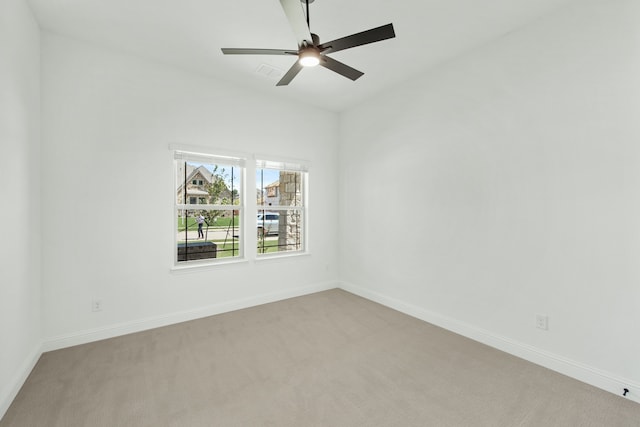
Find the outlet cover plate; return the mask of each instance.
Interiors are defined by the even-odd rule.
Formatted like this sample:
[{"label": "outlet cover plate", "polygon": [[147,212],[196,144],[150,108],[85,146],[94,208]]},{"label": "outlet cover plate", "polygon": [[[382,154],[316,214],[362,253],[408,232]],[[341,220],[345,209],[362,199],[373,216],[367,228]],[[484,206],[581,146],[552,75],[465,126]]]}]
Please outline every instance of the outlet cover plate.
[{"label": "outlet cover plate", "polygon": [[543,314],[536,314],[536,328],[543,330],[548,330],[548,316]]}]

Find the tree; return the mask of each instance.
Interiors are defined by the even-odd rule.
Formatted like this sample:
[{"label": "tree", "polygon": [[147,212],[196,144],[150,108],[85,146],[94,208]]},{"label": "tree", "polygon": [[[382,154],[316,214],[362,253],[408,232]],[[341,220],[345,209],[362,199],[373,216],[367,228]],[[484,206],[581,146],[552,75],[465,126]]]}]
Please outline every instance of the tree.
[{"label": "tree", "polygon": [[[231,204],[239,204],[239,194],[237,190],[230,191],[226,183],[228,176],[224,168],[222,168],[218,165],[213,165],[213,169],[211,172],[211,181],[206,188],[209,195],[209,204],[220,204],[224,205]],[[208,224],[215,222],[217,218],[221,216],[228,211],[224,210],[207,210],[205,213],[205,217]]]}]

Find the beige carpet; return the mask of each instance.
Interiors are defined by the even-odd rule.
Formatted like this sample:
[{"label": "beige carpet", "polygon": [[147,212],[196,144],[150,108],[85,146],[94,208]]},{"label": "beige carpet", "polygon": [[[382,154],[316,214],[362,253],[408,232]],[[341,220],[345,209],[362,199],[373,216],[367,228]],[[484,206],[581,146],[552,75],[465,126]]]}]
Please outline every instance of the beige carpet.
[{"label": "beige carpet", "polygon": [[333,290],[44,354],[0,424],[0,426],[110,426],[546,426],[640,426],[640,405],[516,358],[340,290]]}]

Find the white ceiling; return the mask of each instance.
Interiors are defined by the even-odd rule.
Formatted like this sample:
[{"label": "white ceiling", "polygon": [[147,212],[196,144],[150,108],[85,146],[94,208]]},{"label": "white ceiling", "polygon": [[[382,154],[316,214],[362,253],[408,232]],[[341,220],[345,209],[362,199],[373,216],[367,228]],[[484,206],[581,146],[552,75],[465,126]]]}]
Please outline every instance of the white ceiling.
[{"label": "white ceiling", "polygon": [[354,82],[321,67],[302,70],[289,86],[275,87],[278,78],[271,78],[256,71],[263,63],[285,71],[294,63],[294,58],[283,56],[224,56],[219,49],[223,47],[296,49],[296,40],[278,0],[28,0],[42,27],[48,30],[171,64],[271,94],[297,100],[334,111],[339,111],[364,101],[368,96],[392,86],[452,58],[512,31],[574,0],[315,0],[310,6],[311,31],[320,35],[321,41],[328,41],[389,23],[394,25],[396,38],[337,52],[330,56],[364,72],[364,76]]}]

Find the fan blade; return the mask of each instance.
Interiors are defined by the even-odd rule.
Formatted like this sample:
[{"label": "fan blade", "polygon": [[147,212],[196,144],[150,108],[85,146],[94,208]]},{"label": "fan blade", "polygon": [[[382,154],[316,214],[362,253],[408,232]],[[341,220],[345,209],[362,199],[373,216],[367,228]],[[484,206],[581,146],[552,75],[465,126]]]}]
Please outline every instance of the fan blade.
[{"label": "fan blade", "polygon": [[276,85],[277,86],[281,86],[288,85],[293,79],[301,70],[304,67],[298,62],[300,61],[296,61],[293,65]]},{"label": "fan blade", "polygon": [[396,37],[392,23],[386,25],[368,30],[328,42],[320,44],[318,47],[322,53],[327,53],[336,52],[342,50],[392,38]]},{"label": "fan blade", "polygon": [[297,51],[285,50],[273,49],[269,49],[233,48],[221,48],[223,54],[238,54],[261,55],[297,55]]},{"label": "fan blade", "polygon": [[327,56],[322,55],[321,58],[320,65],[337,73],[354,81],[361,77],[364,73],[353,68],[345,64]]},{"label": "fan blade", "polygon": [[301,47],[305,41],[309,44],[313,44],[313,40],[304,14],[300,0],[280,0],[281,5],[286,15],[290,25],[294,33],[298,43],[298,46]]}]

